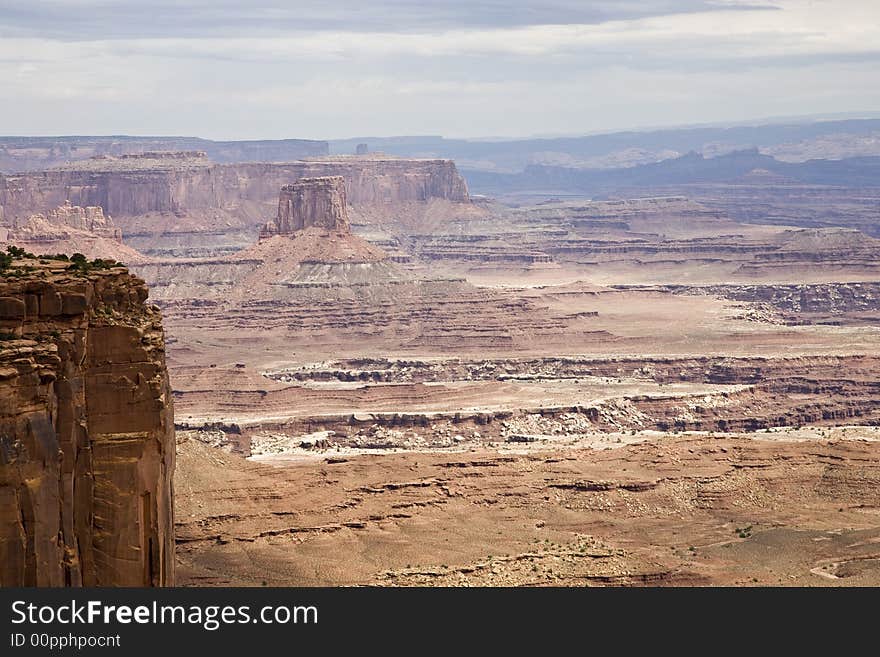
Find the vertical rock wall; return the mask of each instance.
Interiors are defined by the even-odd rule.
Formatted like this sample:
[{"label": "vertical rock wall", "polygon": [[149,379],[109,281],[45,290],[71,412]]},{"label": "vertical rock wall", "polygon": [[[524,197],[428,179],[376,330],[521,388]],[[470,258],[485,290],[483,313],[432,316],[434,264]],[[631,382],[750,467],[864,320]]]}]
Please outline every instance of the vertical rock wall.
[{"label": "vertical rock wall", "polygon": [[84,274],[66,272],[63,261],[41,266],[24,259],[35,270],[15,276],[0,273],[0,586],[160,586],[174,584],[172,489],[175,448],[171,393],[164,361],[164,340],[159,311],[146,305],[147,290],[143,282],[121,267]]},{"label": "vertical rock wall", "polygon": [[344,158],[288,163],[245,163],[230,165],[211,164],[202,158],[124,159],[114,160],[101,159],[72,164],[69,168],[4,176],[0,174],[0,217],[8,221],[26,218],[37,212],[45,212],[68,201],[79,206],[101,206],[105,212],[117,219],[159,212],[183,213],[207,209],[237,207],[244,201],[261,203],[275,200],[280,187],[302,178],[340,176],[344,178],[348,202],[354,205],[391,204],[402,202],[426,202],[436,198],[458,203],[469,201],[467,186],[452,161],[426,160]]},{"label": "vertical rock wall", "polygon": [[305,178],[281,188],[279,199],[278,211],[275,222],[267,225],[264,231],[276,234],[287,234],[313,226],[332,230],[349,231],[350,227],[346,206],[345,180],[340,176]]}]

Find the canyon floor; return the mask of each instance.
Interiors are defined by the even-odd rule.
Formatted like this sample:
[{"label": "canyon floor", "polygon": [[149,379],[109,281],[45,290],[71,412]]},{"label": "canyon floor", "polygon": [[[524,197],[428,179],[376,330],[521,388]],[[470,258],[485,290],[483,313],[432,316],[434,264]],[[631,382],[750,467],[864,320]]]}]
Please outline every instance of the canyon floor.
[{"label": "canyon floor", "polygon": [[605,450],[594,444],[519,449],[507,447],[371,454],[344,452],[307,460],[267,460],[252,462],[187,438],[180,446],[178,465],[178,578],[190,585],[360,585],[422,586],[599,585],[877,585],[880,574],[880,529],[878,525],[878,433],[874,427],[756,434],[669,434],[605,435],[599,442],[621,440],[620,447]]},{"label": "canyon floor", "polygon": [[391,294],[384,278],[358,280],[358,294],[343,294],[325,282],[301,298],[199,302],[163,298],[178,432],[177,490],[178,579],[185,585],[378,585],[387,586],[578,585],[880,585],[880,301],[876,241],[853,233],[739,224],[686,202],[669,209],[570,205],[492,210],[482,219],[414,227],[361,225],[358,232],[398,254],[404,270],[431,272],[417,294],[398,283]]}]

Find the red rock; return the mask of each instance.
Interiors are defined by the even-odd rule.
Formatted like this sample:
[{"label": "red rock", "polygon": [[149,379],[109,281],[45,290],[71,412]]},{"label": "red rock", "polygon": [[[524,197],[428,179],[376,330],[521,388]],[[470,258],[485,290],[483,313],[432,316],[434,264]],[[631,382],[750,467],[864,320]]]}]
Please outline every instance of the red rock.
[{"label": "red rock", "polygon": [[24,319],[26,306],[23,300],[13,297],[0,297],[0,319],[8,320],[19,319]]},{"label": "red rock", "polygon": [[[153,586],[174,584],[172,478],[176,460],[171,392],[165,367],[163,334],[159,312],[143,303],[146,293],[143,282],[121,268],[91,272],[86,279],[66,271],[67,262],[36,263],[34,275],[0,281],[0,310],[14,311],[21,319],[21,335],[29,340],[0,341],[0,586]],[[24,315],[26,308],[39,309],[39,313]]]}]

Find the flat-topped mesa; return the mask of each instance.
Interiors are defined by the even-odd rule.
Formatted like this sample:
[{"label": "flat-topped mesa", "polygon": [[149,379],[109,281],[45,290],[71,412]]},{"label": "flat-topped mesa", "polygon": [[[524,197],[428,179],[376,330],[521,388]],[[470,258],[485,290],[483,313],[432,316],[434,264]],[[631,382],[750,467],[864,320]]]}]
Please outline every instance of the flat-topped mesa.
[{"label": "flat-topped mesa", "polygon": [[346,203],[345,182],[343,176],[327,176],[325,177],[304,178],[281,188],[276,219],[265,225],[261,233],[261,239],[277,235],[289,235],[308,228],[315,227],[342,233],[351,233]]},{"label": "flat-topped mesa", "polygon": [[162,160],[178,160],[201,159],[208,160],[208,156],[205,151],[197,150],[192,150],[188,151],[146,151],[138,153],[123,154],[117,157],[121,159],[139,159]]},{"label": "flat-topped mesa", "polygon": [[66,199],[79,206],[101,206],[124,232],[126,244],[149,255],[165,256],[220,255],[248,247],[277,207],[280,187],[304,178],[342,176],[345,180],[346,200],[352,220],[362,224],[396,222],[418,225],[430,215],[430,222],[473,212],[465,182],[452,161],[384,158],[372,154],[280,163],[255,162],[219,165],[204,158],[107,158],[70,162],[49,170],[0,176],[0,224],[7,225],[62,205]]},{"label": "flat-topped mesa", "polygon": [[[135,173],[166,175],[170,171],[202,170],[211,167],[212,163],[205,151],[194,150],[184,151],[147,151],[115,155],[101,154],[82,160],[66,162],[53,168],[53,171],[77,173],[84,173],[88,176],[97,173],[127,175]],[[115,208],[104,207],[112,212]]]},{"label": "flat-topped mesa", "polygon": [[[178,161],[202,161],[206,164],[210,162],[206,152],[197,150],[181,151],[157,151],[145,151],[134,153],[125,153],[116,155],[106,154],[101,154],[93,156],[85,160],[79,161],[83,168],[88,168],[90,162],[120,161],[130,163],[134,163],[142,161],[163,161],[172,163]],[[78,167],[74,162],[69,164],[74,169]]]}]

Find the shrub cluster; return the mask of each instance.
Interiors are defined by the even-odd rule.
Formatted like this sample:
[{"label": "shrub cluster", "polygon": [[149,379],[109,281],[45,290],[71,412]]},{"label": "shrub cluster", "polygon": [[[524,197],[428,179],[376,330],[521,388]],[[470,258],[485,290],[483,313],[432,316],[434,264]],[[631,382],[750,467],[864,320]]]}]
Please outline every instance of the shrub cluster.
[{"label": "shrub cluster", "polygon": [[81,253],[75,253],[70,256],[61,254],[38,256],[14,245],[8,245],[5,252],[0,251],[0,271],[5,271],[9,269],[15,260],[28,259],[39,259],[43,262],[51,260],[70,262],[66,270],[79,273],[86,273],[96,270],[108,269],[122,265],[113,259],[105,259],[99,258],[91,260]]}]

